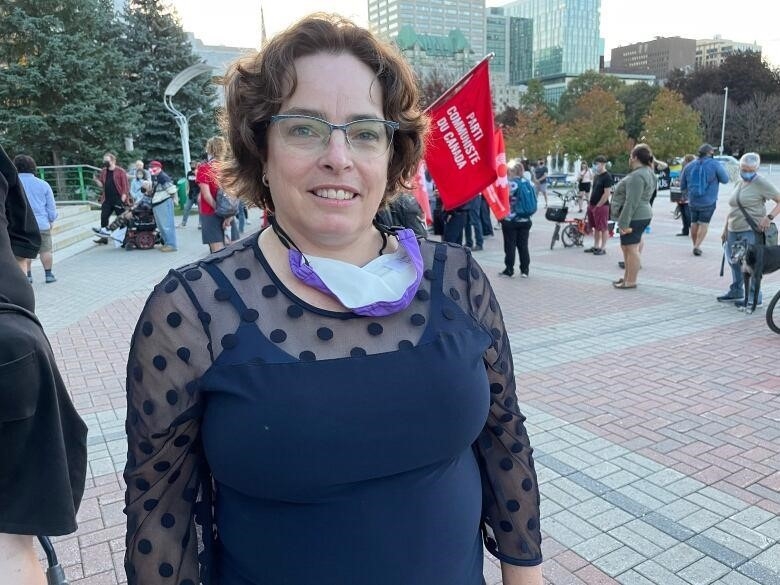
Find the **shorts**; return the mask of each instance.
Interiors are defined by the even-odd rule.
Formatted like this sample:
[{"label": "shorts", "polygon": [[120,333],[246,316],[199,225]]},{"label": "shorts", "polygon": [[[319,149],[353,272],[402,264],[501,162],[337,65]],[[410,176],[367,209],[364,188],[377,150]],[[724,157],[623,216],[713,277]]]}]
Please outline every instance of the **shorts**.
[{"label": "shorts", "polygon": [[201,233],[202,243],[205,244],[224,243],[225,237],[224,238],[223,218],[220,217],[214,214],[210,215],[200,214],[201,224]]},{"label": "shorts", "polygon": [[546,194],[547,192],[547,185],[546,180],[545,182],[539,183],[536,186],[537,192]]},{"label": "shorts", "polygon": [[40,230],[41,242],[39,253],[43,253],[52,252],[53,247],[52,240],[51,229],[47,230]]},{"label": "shorts", "polygon": [[580,182],[578,186],[578,188],[579,192],[583,192],[587,193],[590,192],[591,187],[591,183],[589,182]]},{"label": "shorts", "polygon": [[704,207],[694,206],[689,204],[689,208],[691,215],[691,223],[696,223],[709,224],[716,208],[716,204]]},{"label": "shorts", "polygon": [[625,236],[622,232],[620,235],[620,241],[621,245],[635,245],[640,243],[643,234],[645,230],[650,223],[650,218],[645,220],[635,220],[630,222],[629,226],[633,231]]},{"label": "shorts", "polygon": [[603,205],[599,207],[589,204],[587,211],[587,216],[590,226],[597,231],[605,231],[609,229],[608,224],[610,213],[610,208],[608,204]]}]

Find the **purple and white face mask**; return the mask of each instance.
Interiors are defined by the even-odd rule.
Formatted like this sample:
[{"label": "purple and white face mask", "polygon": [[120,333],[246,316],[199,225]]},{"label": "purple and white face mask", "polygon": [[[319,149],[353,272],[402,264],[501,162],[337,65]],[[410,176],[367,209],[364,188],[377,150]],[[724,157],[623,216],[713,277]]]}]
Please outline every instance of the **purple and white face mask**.
[{"label": "purple and white face mask", "polygon": [[338,260],[313,256],[305,256],[295,247],[289,247],[289,263],[293,274],[305,284],[333,297],[352,312],[365,316],[386,316],[402,311],[411,303],[423,276],[423,259],[415,234],[410,228],[395,232],[399,242],[398,250],[391,254],[381,255],[362,267]]}]

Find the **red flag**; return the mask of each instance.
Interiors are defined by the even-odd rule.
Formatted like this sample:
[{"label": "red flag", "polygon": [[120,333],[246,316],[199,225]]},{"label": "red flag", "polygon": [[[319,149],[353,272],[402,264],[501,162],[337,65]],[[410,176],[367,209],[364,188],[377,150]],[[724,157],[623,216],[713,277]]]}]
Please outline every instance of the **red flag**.
[{"label": "red flag", "polygon": [[421,162],[414,178],[414,183],[412,192],[414,196],[424,213],[425,219],[427,225],[432,225],[432,216],[430,207],[430,203],[427,190],[425,186],[425,170],[424,163]]},{"label": "red flag", "polygon": [[489,84],[488,62],[486,58],[428,109],[432,121],[431,134],[425,158],[426,165],[437,186],[445,210],[460,206],[474,197],[495,181],[496,173],[494,166],[492,101]]},{"label": "red flag", "polygon": [[503,133],[500,128],[495,130],[494,140],[495,158],[495,168],[497,176],[496,181],[485,189],[483,194],[491,210],[499,221],[509,214],[509,191],[507,165]]}]

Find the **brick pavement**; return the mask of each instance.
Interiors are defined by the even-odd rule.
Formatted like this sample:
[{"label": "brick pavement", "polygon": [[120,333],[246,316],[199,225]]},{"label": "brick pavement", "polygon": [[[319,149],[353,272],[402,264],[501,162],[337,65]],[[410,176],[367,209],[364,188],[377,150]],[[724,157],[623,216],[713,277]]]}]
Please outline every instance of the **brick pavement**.
[{"label": "brick pavement", "polygon": [[[727,287],[728,279],[718,277],[720,258],[719,234],[725,209],[725,190],[702,258],[692,257],[688,240],[674,237],[680,223],[672,219],[667,201],[659,197],[636,291],[616,291],[610,286],[619,256],[617,240],[610,242],[607,256],[593,257],[576,249],[548,248],[553,226],[538,213],[531,234],[532,268],[528,280],[492,278],[511,336],[522,403],[536,453],[542,496],[546,582],[551,584],[780,585],[780,391],[772,367],[779,338],[765,326],[762,309],[750,317],[713,301]],[[61,261],[57,266],[58,284],[35,284],[39,312],[77,406],[89,426],[89,475],[77,534],[57,539],[57,549],[72,585],[124,583],[122,491],[124,397],[123,378],[129,338],[146,295],[172,264],[182,264],[205,254],[193,225],[180,234],[182,242],[179,254],[97,248]],[[502,268],[500,230],[477,256],[490,276]],[[497,564],[487,557],[484,572],[488,585],[501,583]],[[770,275],[764,282],[767,301],[779,285]]]}]

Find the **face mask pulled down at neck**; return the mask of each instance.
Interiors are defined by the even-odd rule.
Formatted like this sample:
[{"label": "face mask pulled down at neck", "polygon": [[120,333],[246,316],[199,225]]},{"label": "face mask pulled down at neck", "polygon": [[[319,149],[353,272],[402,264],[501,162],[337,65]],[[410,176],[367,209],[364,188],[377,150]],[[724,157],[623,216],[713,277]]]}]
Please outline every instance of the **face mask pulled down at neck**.
[{"label": "face mask pulled down at neck", "polygon": [[308,255],[304,256],[285,233],[274,221],[273,227],[283,244],[288,247],[289,263],[293,275],[305,284],[334,298],[355,314],[366,316],[387,316],[401,311],[409,306],[420,284],[423,273],[423,262],[420,248],[415,235],[411,228],[396,232],[399,244],[396,252],[379,256],[362,267],[338,260]]}]

